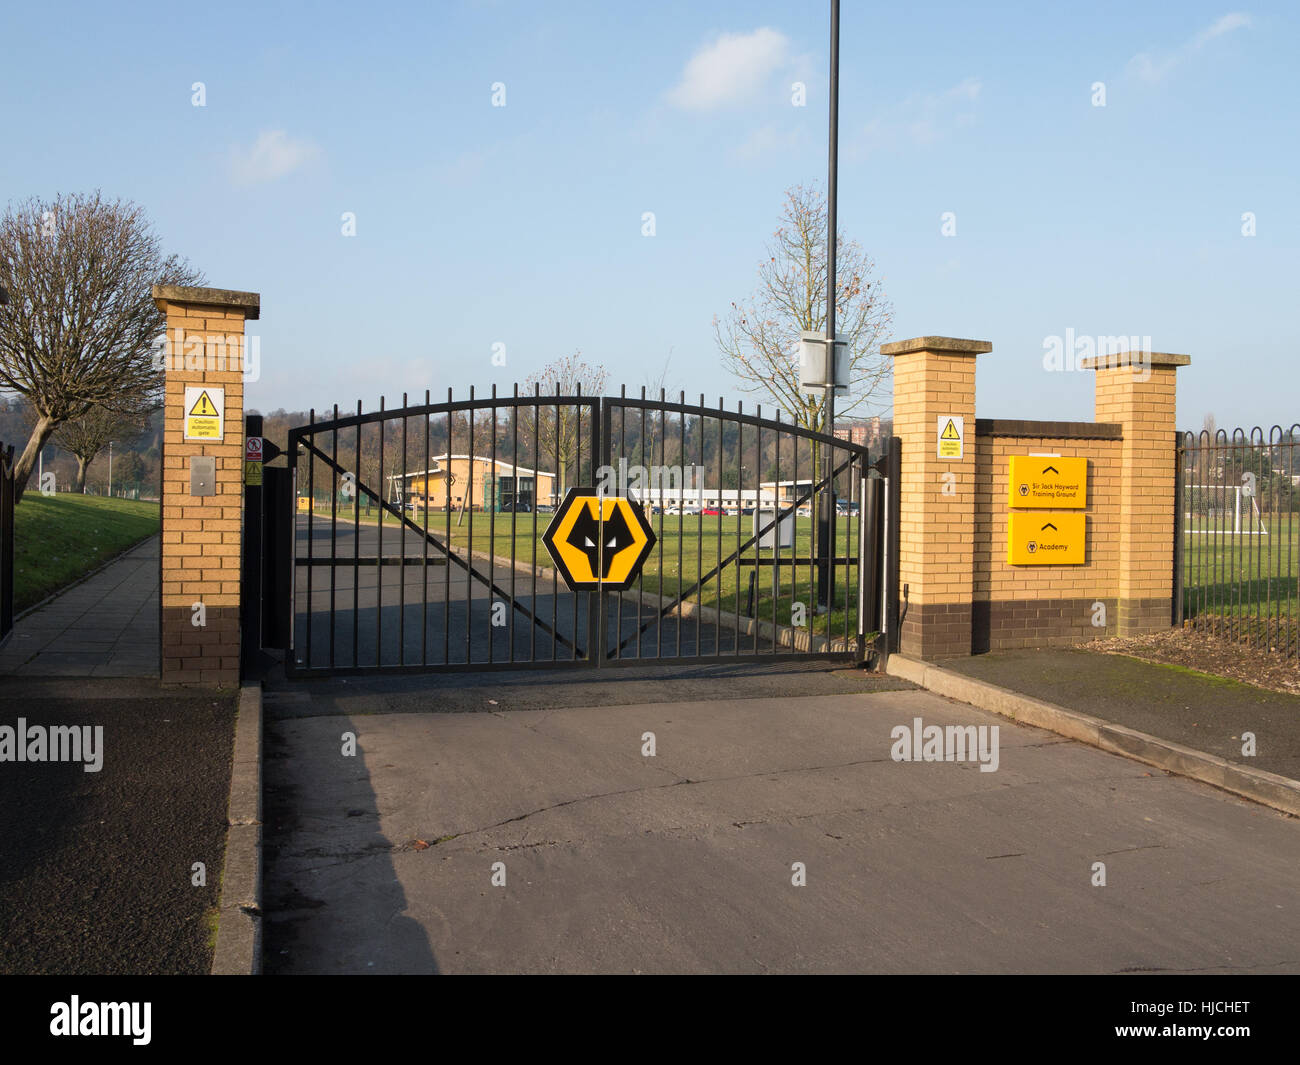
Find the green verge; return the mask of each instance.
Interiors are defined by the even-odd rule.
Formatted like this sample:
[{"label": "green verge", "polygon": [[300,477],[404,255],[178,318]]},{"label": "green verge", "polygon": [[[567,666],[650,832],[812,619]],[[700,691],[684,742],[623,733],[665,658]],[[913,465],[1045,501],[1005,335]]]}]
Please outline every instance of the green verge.
[{"label": "green verge", "polygon": [[65,494],[46,496],[29,490],[15,509],[15,612],[20,612],[74,582],[109,559],[159,531],[160,511],[157,503],[92,496]]}]

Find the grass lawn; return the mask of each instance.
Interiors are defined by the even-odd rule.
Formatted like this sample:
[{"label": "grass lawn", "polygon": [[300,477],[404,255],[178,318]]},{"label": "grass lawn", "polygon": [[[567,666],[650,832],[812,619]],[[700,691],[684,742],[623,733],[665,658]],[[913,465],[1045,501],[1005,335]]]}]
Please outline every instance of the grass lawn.
[{"label": "grass lawn", "polygon": [[1288,605],[1292,616],[1300,616],[1299,590],[1300,576],[1300,516],[1271,515],[1265,519],[1268,535],[1233,534],[1230,527],[1217,532],[1186,532],[1184,538],[1184,599],[1186,616],[1208,613],[1244,616],[1249,615],[1288,614]]},{"label": "grass lawn", "polygon": [[28,491],[15,509],[15,612],[20,612],[62,588],[130,546],[158,532],[161,514],[157,503],[103,497],[66,494],[43,496],[37,491]]}]

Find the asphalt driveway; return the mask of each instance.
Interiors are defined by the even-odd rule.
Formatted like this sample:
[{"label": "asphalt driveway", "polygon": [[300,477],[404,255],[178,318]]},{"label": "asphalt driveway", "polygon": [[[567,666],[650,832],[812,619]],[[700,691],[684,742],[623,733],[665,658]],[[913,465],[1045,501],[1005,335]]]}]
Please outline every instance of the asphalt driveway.
[{"label": "asphalt driveway", "polygon": [[[489,686],[474,690],[475,712],[444,712],[436,681],[422,711],[339,713],[340,701],[322,697],[314,714],[311,688],[267,696],[267,971],[308,972],[1300,972],[1300,822],[1208,788],[918,690],[794,695],[816,689],[800,682],[774,698],[769,678],[752,699],[742,679],[709,687],[709,697],[516,709]],[[926,724],[1000,726],[1000,763],[995,773],[969,762],[896,762],[890,756],[894,727]],[[360,752],[341,755],[343,733],[356,733]],[[643,734],[653,732],[657,754],[644,757]],[[807,886],[793,886],[794,863],[803,863]],[[466,710],[464,694],[447,700],[447,710]]]},{"label": "asphalt driveway", "polygon": [[[212,931],[224,858],[235,710],[233,694],[160,690],[155,681],[97,678],[92,686],[83,681],[9,678],[0,683],[0,728],[68,726],[103,728],[102,765],[98,772],[85,772],[81,763],[0,762],[0,974],[204,974],[210,969]],[[206,883],[195,885],[192,870],[197,861],[206,867]]]}]

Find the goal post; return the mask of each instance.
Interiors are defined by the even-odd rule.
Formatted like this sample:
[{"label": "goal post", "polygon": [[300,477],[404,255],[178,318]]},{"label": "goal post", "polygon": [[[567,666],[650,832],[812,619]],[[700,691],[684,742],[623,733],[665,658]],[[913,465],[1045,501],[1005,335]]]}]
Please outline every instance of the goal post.
[{"label": "goal post", "polygon": [[1188,535],[1230,535],[1269,536],[1268,528],[1262,517],[1257,498],[1240,484],[1190,484],[1184,486],[1183,511],[1183,530]]}]

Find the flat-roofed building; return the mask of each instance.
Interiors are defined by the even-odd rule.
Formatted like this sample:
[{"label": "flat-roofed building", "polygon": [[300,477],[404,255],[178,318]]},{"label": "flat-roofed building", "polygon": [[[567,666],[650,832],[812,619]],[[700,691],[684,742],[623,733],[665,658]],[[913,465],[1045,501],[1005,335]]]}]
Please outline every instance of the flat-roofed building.
[{"label": "flat-roofed building", "polygon": [[494,460],[489,456],[452,455],[445,454],[432,457],[431,469],[395,475],[389,479],[394,491],[400,491],[403,500],[421,509],[465,508],[476,510],[534,509],[538,505],[555,506],[560,502],[555,473],[515,465],[500,459]]}]

